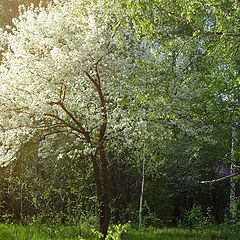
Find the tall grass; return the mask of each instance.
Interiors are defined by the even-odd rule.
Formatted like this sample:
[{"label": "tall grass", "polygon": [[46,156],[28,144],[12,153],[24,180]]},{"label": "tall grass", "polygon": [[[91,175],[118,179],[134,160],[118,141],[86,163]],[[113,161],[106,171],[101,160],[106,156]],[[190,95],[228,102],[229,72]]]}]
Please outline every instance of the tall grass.
[{"label": "tall grass", "polygon": [[0,240],[51,240],[49,239],[58,240],[77,240],[75,239],[82,240],[95,240],[97,239],[96,235],[90,226],[80,225],[82,226],[62,226],[50,227],[43,225],[34,225],[24,226],[7,224],[3,224],[1,225],[0,226]]},{"label": "tall grass", "polygon": [[240,226],[235,226],[223,225],[215,226],[208,226],[210,227],[192,229],[174,228],[152,229],[154,228],[143,229],[139,230],[129,229],[127,235],[122,239],[127,240],[240,240]]},{"label": "tall grass", "polygon": [[[195,229],[171,228],[156,229],[154,228],[144,228],[140,230],[135,229],[131,227],[128,227],[126,232],[121,235],[122,240],[240,240],[240,227],[236,225],[224,225],[214,226],[215,225],[207,227]],[[9,224],[0,224],[0,240],[69,240],[97,240],[98,238],[96,232],[92,227],[88,225],[74,226],[62,226],[50,227],[43,225],[34,225],[24,226]],[[113,234],[112,237],[107,238],[110,240],[116,240],[120,239],[120,238]]]}]

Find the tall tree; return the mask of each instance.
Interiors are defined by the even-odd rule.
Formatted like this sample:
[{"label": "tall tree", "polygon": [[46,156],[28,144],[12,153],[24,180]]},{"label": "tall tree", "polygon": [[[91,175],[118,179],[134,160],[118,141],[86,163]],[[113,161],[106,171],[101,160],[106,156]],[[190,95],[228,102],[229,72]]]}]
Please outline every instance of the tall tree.
[{"label": "tall tree", "polygon": [[[141,39],[146,38],[152,45],[152,52],[156,58],[151,73],[155,80],[156,87],[159,97],[154,96],[151,108],[153,120],[180,131],[195,139],[195,149],[199,149],[206,143],[216,142],[221,143],[222,139],[216,133],[218,128],[231,132],[230,128],[233,117],[235,122],[239,122],[239,41],[240,37],[239,30],[239,21],[240,11],[239,2],[235,0],[227,1],[217,1],[213,0],[203,1],[143,1],[139,2],[126,0],[121,3],[128,9],[128,15],[137,35]],[[227,161],[230,167],[232,158],[227,154],[222,156],[222,161]],[[224,152],[231,152],[231,144],[227,144]],[[227,133],[228,143],[231,143],[231,136]],[[235,155],[239,150],[235,143]],[[144,69],[150,69],[148,64]]]},{"label": "tall tree", "polygon": [[97,197],[99,206],[100,231],[105,239],[107,234],[110,218],[109,180],[108,159],[106,155],[106,144],[109,139],[113,139],[118,134],[126,134],[130,127],[127,109],[121,104],[126,94],[122,89],[127,90],[127,85],[131,63],[122,51],[121,44],[126,41],[127,29],[121,27],[121,22],[117,22],[111,8],[103,1],[86,2],[82,1],[71,1],[63,2],[59,1],[55,5],[50,5],[46,8],[28,8],[23,11],[18,20],[14,20],[14,27],[12,33],[2,32],[2,38],[7,47],[3,55],[4,59],[1,67],[0,82],[1,114],[0,118],[1,132],[1,161],[6,163],[15,158],[16,153],[20,151],[25,142],[38,140],[40,144],[48,140],[47,136],[63,132],[77,136],[76,140],[81,147],[74,149],[75,153],[79,151],[90,158],[92,163]]}]

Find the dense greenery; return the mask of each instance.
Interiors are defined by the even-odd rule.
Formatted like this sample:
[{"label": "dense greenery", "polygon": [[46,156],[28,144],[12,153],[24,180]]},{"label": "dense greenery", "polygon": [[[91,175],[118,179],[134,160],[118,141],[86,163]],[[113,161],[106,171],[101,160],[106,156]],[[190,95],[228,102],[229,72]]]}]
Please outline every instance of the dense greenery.
[{"label": "dense greenery", "polygon": [[[0,168],[0,221],[10,223],[60,225],[75,225],[70,231],[76,235],[69,237],[76,238],[81,230],[77,226],[84,222],[95,226],[100,225],[100,231],[106,238],[109,224],[139,223],[146,227],[182,226],[191,228],[209,223],[220,223],[229,220],[239,223],[239,176],[228,177],[239,173],[239,163],[240,77],[239,73],[240,5],[238,0],[150,0],[134,1],[130,0],[114,1],[103,0],[97,1],[80,0],[44,1],[42,6],[36,9],[38,1],[34,1],[35,6],[23,7],[17,20],[10,20],[18,14],[16,9],[20,3],[29,6],[31,1],[15,1],[0,2],[1,23],[0,39],[1,49],[0,86]],[[156,239],[174,239],[174,235],[180,239],[217,239],[223,234],[228,239],[236,239],[239,233],[233,226],[228,232],[224,226],[220,232],[213,227],[200,234],[200,230],[144,230],[138,233],[132,228],[125,239],[150,239],[156,235]],[[41,230],[53,235],[65,230],[52,230],[47,227]],[[214,183],[199,184],[202,180],[223,179]],[[1,226],[3,234],[8,231],[9,226]]]}]

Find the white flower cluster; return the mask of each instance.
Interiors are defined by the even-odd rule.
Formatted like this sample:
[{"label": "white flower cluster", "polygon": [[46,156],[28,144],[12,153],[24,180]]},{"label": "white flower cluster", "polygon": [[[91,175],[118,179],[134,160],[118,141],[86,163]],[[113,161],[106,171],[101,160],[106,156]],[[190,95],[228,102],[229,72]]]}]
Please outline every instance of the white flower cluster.
[{"label": "white flower cluster", "polygon": [[[101,103],[96,87],[86,74],[87,72],[95,81],[99,76],[101,80],[101,88],[106,98],[108,121],[107,135],[114,134],[123,129],[131,129],[129,114],[121,106],[125,92],[127,83],[130,79],[126,72],[132,73],[132,64],[128,56],[124,55],[120,49],[122,43],[118,35],[127,30],[117,30],[118,24],[110,14],[112,10],[107,8],[103,1],[92,1],[72,0],[68,1],[57,1],[46,8],[35,9],[32,7],[23,11],[18,20],[14,21],[15,26],[11,33],[0,31],[0,42],[8,45],[3,55],[3,59],[0,69],[0,124],[1,130],[0,134],[1,150],[0,163],[9,160],[22,144],[22,142],[38,135],[40,131],[52,129],[52,126],[57,126],[59,130],[73,126],[70,132],[74,132],[74,127],[79,127],[75,120],[88,132],[93,140],[98,139],[98,130],[104,119]],[[86,146],[85,153],[90,153],[98,147],[97,146]],[[64,157],[59,153],[58,158]]]}]

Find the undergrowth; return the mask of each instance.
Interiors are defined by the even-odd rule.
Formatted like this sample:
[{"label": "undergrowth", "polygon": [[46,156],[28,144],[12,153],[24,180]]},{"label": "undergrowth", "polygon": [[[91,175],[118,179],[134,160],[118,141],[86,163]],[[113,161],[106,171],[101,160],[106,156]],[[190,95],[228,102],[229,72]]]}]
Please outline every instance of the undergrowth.
[{"label": "undergrowth", "polygon": [[[238,225],[214,225],[206,227],[189,229],[185,228],[164,228],[160,229],[152,228],[143,228],[139,230],[127,225],[115,225],[110,228],[107,240],[240,240],[240,229]],[[100,236],[99,232],[89,225],[73,226],[62,226],[50,227],[43,225],[31,225],[25,226],[9,224],[0,224],[0,240],[70,240],[97,240]]]}]

